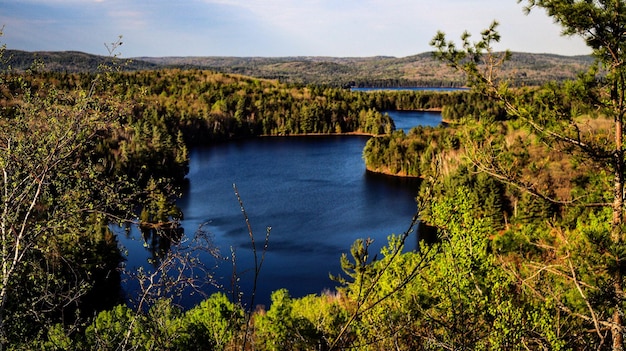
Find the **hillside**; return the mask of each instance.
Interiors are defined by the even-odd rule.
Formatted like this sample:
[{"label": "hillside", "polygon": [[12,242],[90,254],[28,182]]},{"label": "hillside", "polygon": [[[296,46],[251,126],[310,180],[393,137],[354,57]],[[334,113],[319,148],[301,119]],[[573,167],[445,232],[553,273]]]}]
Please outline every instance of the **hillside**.
[{"label": "hillside", "polygon": [[[261,78],[277,79],[284,82],[302,84],[324,84],[338,86],[461,86],[464,78],[442,63],[435,60],[430,52],[402,58],[380,56],[359,58],[355,57],[338,58],[334,57],[142,57],[127,59],[125,70],[148,70],[167,67],[208,69],[220,72],[239,74]],[[563,56],[547,54],[513,53],[513,58],[504,68],[503,74],[514,78],[515,84],[535,85],[551,80],[560,80],[573,78],[593,62],[591,56]],[[29,52],[8,50],[9,64],[15,69],[20,70],[27,69],[36,58],[42,61],[48,70],[75,72],[94,71],[100,64],[111,60],[110,58],[77,52]]]},{"label": "hillside", "polygon": [[[57,72],[93,72],[97,70],[99,66],[106,63],[110,63],[113,59],[109,57],[94,55],[76,51],[71,51],[53,52],[45,51],[31,52],[15,50],[6,50],[5,56],[6,62],[12,69],[19,71],[30,69],[35,61],[42,62],[46,70]],[[145,61],[129,59],[115,59],[118,63],[123,64],[125,70],[147,70],[160,68],[156,64]]]},{"label": "hillside", "polygon": [[[302,57],[263,58],[259,57],[164,57],[160,58],[142,57],[137,59],[165,66],[208,68],[229,73],[235,73],[264,78],[276,79],[299,83],[317,83],[350,86],[457,86],[463,84],[463,79],[454,71],[432,57],[432,53],[424,53],[417,55],[401,58],[379,56],[362,58]],[[545,54],[514,53],[511,61],[506,65],[504,74],[513,77],[520,83],[533,85],[550,80],[561,80],[575,77],[577,72],[582,71],[593,62],[590,56],[577,56],[573,57]]]}]

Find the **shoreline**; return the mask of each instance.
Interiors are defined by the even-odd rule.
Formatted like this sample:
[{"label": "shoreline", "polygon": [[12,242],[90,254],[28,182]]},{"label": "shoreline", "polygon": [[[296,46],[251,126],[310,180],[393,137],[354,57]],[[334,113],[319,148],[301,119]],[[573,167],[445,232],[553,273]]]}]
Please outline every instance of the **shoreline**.
[{"label": "shoreline", "polygon": [[[374,137],[381,137],[389,134],[375,134],[363,132],[353,132],[331,133],[323,133],[318,132],[314,133],[302,133],[280,134],[264,134],[256,136],[258,138],[278,138],[301,137],[321,137],[344,136]],[[365,165],[365,170],[370,173],[385,176],[404,179],[423,179],[423,177],[401,173],[394,173],[386,169],[372,169]],[[429,109],[403,110],[398,111],[413,111],[436,112],[442,112],[443,108],[427,108]],[[440,124],[445,127],[452,122],[442,119]]]},{"label": "shoreline", "polygon": [[[386,134],[375,135],[370,133],[356,132],[348,132],[344,133],[306,133],[279,135],[262,135],[258,137],[265,138],[271,138],[294,137],[316,137],[339,136],[357,136],[378,137],[386,135]],[[391,172],[387,169],[378,169],[374,170],[365,165],[365,171],[373,174],[391,177],[409,179],[421,179],[424,177],[400,173],[395,173]]]},{"label": "shoreline", "polygon": [[[260,135],[259,138],[268,138],[301,137],[317,137],[340,136],[355,136],[378,137],[383,136],[386,134],[373,135],[375,134],[360,132],[346,132],[344,133],[300,133],[296,134],[274,135]],[[370,168],[365,164],[365,170],[370,173],[380,175],[391,177],[409,179],[422,179],[422,176],[417,176],[405,174],[397,173],[393,173],[388,170],[383,170],[379,169],[375,170]]]},{"label": "shoreline", "polygon": [[281,134],[265,134],[257,136],[262,138],[283,137],[296,137],[317,136],[361,136],[376,137],[381,136],[387,134],[378,134],[378,135],[370,133],[360,132],[345,132],[341,133],[303,133]]},{"label": "shoreline", "polygon": [[[398,109],[395,111],[411,111],[428,112],[442,112],[444,108],[440,107],[435,107],[433,108],[414,109]],[[381,112],[382,114],[382,111]]]},{"label": "shoreline", "polygon": [[408,179],[423,179],[423,177],[419,176],[409,175],[407,174],[393,173],[387,170],[374,170],[367,167],[367,164],[366,167],[366,172],[369,172],[374,174],[387,176],[392,177]]}]

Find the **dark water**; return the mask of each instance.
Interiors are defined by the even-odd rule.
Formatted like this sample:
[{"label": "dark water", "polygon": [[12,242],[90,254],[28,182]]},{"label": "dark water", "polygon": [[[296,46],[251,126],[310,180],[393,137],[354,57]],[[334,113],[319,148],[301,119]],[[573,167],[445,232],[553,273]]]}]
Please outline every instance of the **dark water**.
[{"label": "dark water", "polygon": [[383,111],[386,113],[393,119],[397,130],[403,129],[407,134],[409,130],[417,126],[431,126],[433,127],[441,124],[442,119],[441,112],[427,111]]},{"label": "dark water", "polygon": [[466,91],[469,89],[467,88],[443,87],[352,87],[351,90],[354,91],[362,91],[366,92],[371,91],[428,91],[443,92]]},{"label": "dark water", "polygon": [[[254,262],[249,235],[239,203],[232,187],[236,184],[250,221],[260,255],[267,226],[271,228],[268,248],[259,278],[256,303],[269,305],[271,291],[286,287],[294,297],[298,297],[336,287],[327,275],[341,273],[339,260],[342,253],[349,253],[350,246],[358,238],[374,238],[373,253],[377,253],[386,242],[389,234],[401,234],[407,230],[416,211],[415,197],[418,185],[416,181],[376,175],[366,172],[362,158],[362,150],[368,138],[352,136],[265,138],[231,142],[192,150],[190,156],[189,189],[178,203],[185,216],[183,224],[186,235],[191,235],[200,225],[211,234],[213,243],[223,256],[231,256],[231,248],[235,251],[240,290],[244,293],[244,303],[248,301],[252,288]],[[128,267],[146,266],[150,253],[135,233],[135,240],[122,237],[122,244],[129,250]],[[215,271],[215,276],[224,286],[225,293],[231,290],[232,265],[224,260]],[[417,243],[416,235],[412,235],[407,249],[414,249]],[[198,297],[185,299],[184,304],[189,305],[197,302]],[[132,294],[133,285],[128,283],[126,287]]]}]

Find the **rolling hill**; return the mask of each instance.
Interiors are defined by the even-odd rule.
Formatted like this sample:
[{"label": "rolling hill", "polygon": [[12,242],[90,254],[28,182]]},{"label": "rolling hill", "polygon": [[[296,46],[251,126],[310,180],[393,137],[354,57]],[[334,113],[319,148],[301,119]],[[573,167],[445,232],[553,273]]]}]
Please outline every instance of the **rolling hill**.
[{"label": "rolling hill", "polygon": [[[434,59],[431,52],[400,58],[383,56],[369,57],[142,57],[128,59],[122,58],[116,59],[124,70],[150,70],[162,68],[207,69],[220,72],[272,79],[298,84],[320,84],[338,86],[462,86],[464,81],[463,77],[444,64]],[[503,68],[502,74],[512,78],[516,85],[536,85],[551,80],[561,80],[573,78],[592,64],[594,60],[589,56],[562,56],[550,54],[537,54],[514,52],[512,58]],[[72,51],[68,52],[32,52],[7,50],[8,64],[15,70],[23,70],[29,68],[36,59],[44,63],[45,69],[53,71],[82,72],[93,72],[103,63],[110,62],[112,58]]]}]

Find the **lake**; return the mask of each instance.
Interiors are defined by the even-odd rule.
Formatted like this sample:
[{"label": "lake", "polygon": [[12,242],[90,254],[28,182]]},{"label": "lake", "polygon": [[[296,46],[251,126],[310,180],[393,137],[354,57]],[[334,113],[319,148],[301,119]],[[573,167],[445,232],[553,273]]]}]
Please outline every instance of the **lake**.
[{"label": "lake", "polygon": [[433,111],[383,111],[383,113],[387,113],[394,121],[397,130],[404,130],[405,133],[416,126],[429,126],[434,127],[442,123],[442,118],[441,112]]},{"label": "lake", "polygon": [[466,91],[470,90],[468,88],[458,87],[352,87],[350,91],[361,91],[365,92],[376,91],[410,91],[441,92],[447,92]]},{"label": "lake", "polygon": [[[271,227],[268,248],[259,277],[256,303],[269,306],[271,292],[284,287],[296,298],[336,287],[328,273],[339,274],[341,253],[348,253],[351,245],[358,238],[374,238],[372,255],[387,243],[387,235],[405,233],[416,211],[417,180],[389,177],[366,172],[362,156],[362,150],[368,138],[359,136],[318,136],[312,137],[270,137],[236,141],[193,149],[190,153],[189,188],[177,204],[186,216],[182,223],[186,235],[193,234],[200,225],[210,234],[214,245],[224,257],[231,257],[231,248],[235,251],[240,290],[246,304],[252,290],[254,262],[250,239],[243,215],[233,189],[235,183],[250,221],[260,256],[267,227]],[[147,260],[152,256],[137,233],[131,233],[130,237],[120,236],[121,243],[129,252],[127,266],[132,269],[140,266],[149,267]],[[216,262],[215,277],[224,287],[225,292],[232,290],[231,281],[233,268],[228,260],[216,260],[206,257],[211,263]],[[403,124],[412,119],[419,125],[422,118],[389,113],[398,123]],[[416,235],[412,235],[407,250],[415,249],[417,242]],[[186,299],[183,305],[191,305],[199,301],[200,297]],[[133,284],[126,284],[126,290],[132,294]]]}]

